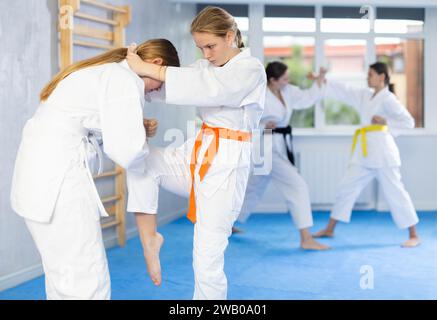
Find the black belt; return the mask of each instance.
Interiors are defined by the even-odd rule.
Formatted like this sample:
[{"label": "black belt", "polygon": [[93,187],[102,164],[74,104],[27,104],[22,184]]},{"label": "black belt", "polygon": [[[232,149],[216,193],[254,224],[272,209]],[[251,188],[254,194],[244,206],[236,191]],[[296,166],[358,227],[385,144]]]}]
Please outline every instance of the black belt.
[{"label": "black belt", "polygon": [[[295,160],[292,148],[292,128],[291,126],[287,126],[287,127],[276,128],[272,129],[272,133],[278,134],[282,134],[283,135],[287,153],[287,156],[290,162],[294,165],[295,165]],[[287,141],[287,135],[291,136],[290,137],[291,150],[289,147]]]}]

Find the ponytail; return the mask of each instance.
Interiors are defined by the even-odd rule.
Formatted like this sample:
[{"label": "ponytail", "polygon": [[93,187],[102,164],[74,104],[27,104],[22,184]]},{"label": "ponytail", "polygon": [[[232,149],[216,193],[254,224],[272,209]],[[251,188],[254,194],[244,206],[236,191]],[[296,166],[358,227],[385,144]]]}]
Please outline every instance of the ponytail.
[{"label": "ponytail", "polygon": [[395,85],[393,83],[389,83],[388,86],[389,91],[393,93],[394,95],[395,93],[395,87],[394,89]]},{"label": "ponytail", "polygon": [[241,32],[237,27],[236,36],[236,43],[238,48],[243,48],[245,47],[242,37]]}]

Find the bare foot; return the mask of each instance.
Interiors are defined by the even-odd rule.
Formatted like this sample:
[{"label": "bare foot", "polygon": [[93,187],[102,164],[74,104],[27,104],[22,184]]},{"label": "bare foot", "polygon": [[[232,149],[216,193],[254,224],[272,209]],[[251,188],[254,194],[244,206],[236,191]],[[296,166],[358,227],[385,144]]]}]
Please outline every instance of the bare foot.
[{"label": "bare foot", "polygon": [[245,230],[236,227],[232,227],[232,234],[234,234],[243,233],[244,231]]},{"label": "bare foot", "polygon": [[313,235],[314,238],[331,237],[335,236],[334,235],[334,232],[327,229],[323,229],[318,232],[314,234]]},{"label": "bare foot", "polygon": [[164,242],[164,238],[160,233],[156,233],[156,236],[145,240],[144,249],[144,256],[146,261],[147,267],[147,271],[152,281],[156,286],[160,285],[162,281],[161,272],[160,260],[159,256],[160,250]]},{"label": "bare foot", "polygon": [[305,250],[326,250],[330,249],[330,247],[326,245],[322,244],[318,242],[312,238],[311,238],[301,241],[301,248]]},{"label": "bare foot", "polygon": [[418,246],[420,243],[420,241],[418,237],[413,237],[403,243],[401,246],[405,248],[409,248]]}]

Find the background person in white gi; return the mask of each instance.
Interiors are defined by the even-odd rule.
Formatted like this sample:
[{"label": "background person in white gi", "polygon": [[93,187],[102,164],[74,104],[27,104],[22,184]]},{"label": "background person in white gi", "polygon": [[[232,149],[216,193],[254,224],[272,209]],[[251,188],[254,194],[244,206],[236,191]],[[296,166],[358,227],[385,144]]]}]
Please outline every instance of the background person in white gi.
[{"label": "background person in white gi", "polygon": [[[292,153],[291,134],[285,135],[273,131],[272,144],[272,169],[268,175],[257,175],[252,173],[249,179],[244,202],[238,221],[243,223],[247,221],[251,213],[258,203],[270,181],[274,183],[285,198],[288,209],[292,216],[294,222],[300,232],[301,241],[300,245],[304,249],[322,250],[330,248],[314,240],[309,230],[313,224],[311,207],[308,188],[306,183],[292,163],[288,153]],[[268,89],[266,93],[265,109],[261,121],[261,127],[267,129],[285,128],[289,127],[291,133],[290,121],[293,110],[304,109],[313,106],[322,96],[321,88],[323,84],[324,74],[320,74],[318,78],[310,74],[311,80],[316,80],[310,89],[304,90],[289,84],[289,75],[288,68],[283,62],[270,62],[266,68],[268,83]],[[233,232],[242,232],[239,228],[234,228]]]},{"label": "background person in white gi", "polygon": [[349,222],[353,206],[360,193],[369,182],[376,178],[382,189],[389,206],[393,220],[400,229],[409,228],[409,240],[403,243],[403,247],[414,247],[420,243],[415,226],[419,220],[411,199],[401,180],[400,167],[401,163],[399,151],[392,135],[398,129],[410,129],[414,127],[414,120],[407,110],[399,101],[393,93],[389,91],[390,80],[387,65],[383,63],[378,62],[370,65],[368,73],[368,83],[369,89],[354,89],[332,81],[327,81],[325,95],[343,101],[357,108],[360,114],[361,124],[365,126],[357,130],[352,149],[353,154],[345,176],[340,184],[328,226],[314,235],[316,237],[333,237],[334,229],[338,221]]},{"label": "background person in white gi", "polygon": [[[90,135],[101,134],[106,154],[125,169],[143,173],[145,166],[145,158],[148,153],[145,126],[149,125],[148,121],[143,121],[144,93],[159,88],[163,83],[147,78],[142,79],[130,69],[126,61],[127,48],[119,48],[96,57],[76,63],[61,71],[41,92],[41,103],[35,114],[25,125],[15,165],[12,185],[11,200],[12,208],[23,217],[40,253],[45,274],[47,299],[109,299],[111,291],[108,267],[101,232],[100,215],[107,216],[94,184],[88,161],[96,153],[100,151],[98,144]],[[139,47],[138,52],[145,61],[161,64],[180,65],[175,47],[168,41],[159,39],[147,41]]]},{"label": "background person in white gi", "polygon": [[227,299],[227,281],[224,271],[224,255],[233,224],[239,213],[243,200],[250,168],[251,149],[250,132],[258,127],[264,106],[266,83],[264,67],[256,58],[251,57],[248,49],[243,49],[241,36],[233,17],[223,9],[215,7],[207,7],[196,16],[191,25],[191,32],[195,42],[205,57],[187,68],[160,68],[154,65],[144,63],[134,55],[128,57],[128,61],[139,74],[165,81],[166,103],[199,106],[198,114],[203,121],[203,126],[196,139],[190,139],[180,148],[153,148],[147,160],[147,175],[132,173],[128,175],[128,186],[129,192],[128,211],[137,212],[136,216],[141,236],[150,275],[155,284],[161,284],[161,271],[159,261],[159,250],[163,242],[162,236],[156,232],[156,216],[159,186],[181,195],[190,197],[188,217],[195,224],[194,233],[193,263],[195,278],[194,299]]}]

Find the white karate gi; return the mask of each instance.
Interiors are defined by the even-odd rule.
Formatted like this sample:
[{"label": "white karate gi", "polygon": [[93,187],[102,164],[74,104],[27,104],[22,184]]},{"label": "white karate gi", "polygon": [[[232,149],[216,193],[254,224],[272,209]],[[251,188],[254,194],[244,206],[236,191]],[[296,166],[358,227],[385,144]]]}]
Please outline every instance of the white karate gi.
[{"label": "white karate gi", "polygon": [[414,120],[407,110],[399,101],[394,94],[389,91],[387,86],[372,98],[374,91],[368,88],[362,89],[352,88],[333,81],[328,81],[325,90],[326,97],[337,99],[346,103],[356,108],[360,115],[361,125],[366,126],[371,125],[371,118],[376,115],[383,117],[387,120],[388,131],[367,132],[366,136],[367,140],[367,157],[363,156],[360,136],[346,173],[340,184],[330,218],[345,222],[350,222],[353,205],[361,192],[369,182],[376,178],[388,203],[392,217],[397,227],[403,229],[417,224],[419,220],[410,197],[401,180],[400,168],[401,164],[400,155],[392,134],[396,134],[396,130],[414,128]]},{"label": "white karate gi", "polygon": [[[308,188],[306,183],[297,170],[288,159],[286,145],[282,134],[273,134],[272,139],[272,168],[269,174],[265,175],[255,175],[252,173],[249,179],[244,202],[241,212],[238,218],[239,222],[245,223],[252,212],[256,207],[270,181],[274,183],[285,198],[288,209],[297,228],[302,229],[313,226],[311,207]],[[268,89],[266,95],[265,110],[261,122],[263,128],[267,122],[272,121],[276,122],[276,127],[286,127],[289,125],[293,110],[296,110],[308,108],[315,104],[322,96],[322,91],[316,83],[309,90],[304,90],[292,85],[287,85],[280,91],[286,106]],[[291,142],[288,135],[287,143],[291,149]]]},{"label": "white karate gi", "polygon": [[145,165],[144,160],[148,150],[143,122],[144,90],[144,82],[132,71],[125,60],[120,63],[111,63],[79,70],[61,81],[46,102],[40,104],[34,116],[26,122],[16,160],[11,193],[11,204],[15,212],[24,218],[41,255],[46,278],[47,299],[110,299],[110,281],[106,257],[101,232],[100,215],[107,216],[94,184],[88,161],[95,160],[95,156],[100,150],[97,143],[90,144],[89,134],[101,136],[106,154],[113,160],[126,169],[144,173]]},{"label": "white karate gi", "polygon": [[[204,178],[200,183],[198,172],[205,152],[212,140],[213,135],[204,134],[196,167],[194,184],[196,197],[197,219],[194,229],[193,263],[195,278],[195,286],[194,299],[227,299],[227,282],[224,270],[224,254],[233,224],[239,213],[243,200],[250,168],[251,143],[219,138],[220,145],[216,156]],[[198,116],[209,126],[249,132],[258,127],[264,106],[266,79],[264,68],[258,60],[250,56],[250,49],[245,49],[222,67],[215,67],[206,60],[199,60],[190,67],[183,68],[169,67],[166,74],[166,102],[172,104],[198,106]],[[150,153],[146,160],[147,175],[128,174],[128,188],[129,192],[128,211],[153,214],[157,212],[159,186],[177,194],[188,197],[191,186],[190,163],[194,141],[194,137],[178,148],[151,148]]]}]

